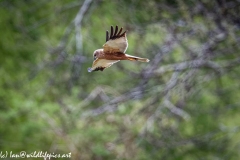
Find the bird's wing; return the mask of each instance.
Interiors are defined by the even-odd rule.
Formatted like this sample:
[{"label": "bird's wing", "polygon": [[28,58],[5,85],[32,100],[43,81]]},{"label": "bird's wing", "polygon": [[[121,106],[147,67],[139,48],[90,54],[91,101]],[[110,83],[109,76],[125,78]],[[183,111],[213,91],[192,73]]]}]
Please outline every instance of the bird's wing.
[{"label": "bird's wing", "polygon": [[92,68],[88,68],[88,72],[96,71],[100,70],[103,71],[104,69],[109,67],[115,63],[119,62],[121,60],[114,60],[100,59],[96,59],[93,63]]},{"label": "bird's wing", "polygon": [[113,26],[111,26],[111,29],[110,36],[108,31],[106,31],[106,43],[103,45],[104,53],[109,54],[115,53],[118,52],[125,53],[126,49],[127,51],[128,43],[126,35],[126,31],[122,33],[122,27],[118,32],[118,27],[117,25],[114,32]]}]

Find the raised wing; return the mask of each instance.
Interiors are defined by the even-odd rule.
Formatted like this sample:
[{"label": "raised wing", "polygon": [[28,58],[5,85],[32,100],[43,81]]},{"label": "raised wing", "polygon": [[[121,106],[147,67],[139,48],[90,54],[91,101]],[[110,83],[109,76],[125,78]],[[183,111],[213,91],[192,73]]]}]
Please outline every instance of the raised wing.
[{"label": "raised wing", "polygon": [[103,71],[104,69],[109,67],[115,63],[119,62],[121,60],[114,60],[100,59],[96,59],[93,63],[92,68],[88,68],[88,72],[96,71],[100,70]]},{"label": "raised wing", "polygon": [[126,31],[122,33],[122,29],[124,28],[120,28],[119,33],[118,31],[118,27],[117,25],[114,32],[113,26],[111,26],[111,29],[110,36],[108,31],[106,31],[106,43],[103,45],[104,53],[109,54],[115,53],[118,52],[125,53],[126,49],[127,51],[128,43],[126,35],[126,32],[128,31]]}]

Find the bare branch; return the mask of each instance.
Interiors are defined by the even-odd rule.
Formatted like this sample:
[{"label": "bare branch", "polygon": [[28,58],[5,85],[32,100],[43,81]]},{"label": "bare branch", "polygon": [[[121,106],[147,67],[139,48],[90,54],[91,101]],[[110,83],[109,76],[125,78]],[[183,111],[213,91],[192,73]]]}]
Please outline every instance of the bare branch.
[{"label": "bare branch", "polygon": [[82,47],[82,39],[81,28],[81,24],[83,17],[85,13],[89,7],[92,1],[93,0],[85,0],[78,13],[76,16],[74,21],[76,34],[76,47],[77,53],[81,53]]},{"label": "bare branch", "polygon": [[159,75],[167,72],[176,71],[182,71],[188,69],[194,69],[202,67],[212,68],[213,69],[217,72],[222,72],[222,67],[218,64],[214,62],[205,60],[194,60],[192,61],[187,61],[175,64],[166,65],[159,68],[160,69],[155,70],[155,74]]},{"label": "bare branch", "polygon": [[89,116],[96,116],[100,114],[102,114],[106,112],[112,112],[116,110],[117,110],[118,104],[121,103],[128,101],[129,99],[133,100],[134,99],[139,99],[143,93],[145,91],[144,86],[140,86],[133,89],[129,92],[120,96],[117,97],[112,100],[106,104],[95,109],[88,111],[87,111],[84,113],[83,113],[82,117]]},{"label": "bare branch", "polygon": [[174,72],[172,75],[172,76],[166,85],[164,92],[166,96],[169,91],[170,90],[175,86],[176,86],[176,85],[178,81],[179,72]]},{"label": "bare branch", "polygon": [[173,113],[181,117],[185,120],[189,120],[190,119],[190,115],[188,113],[172,104],[166,97],[163,102],[164,106],[167,108]]}]

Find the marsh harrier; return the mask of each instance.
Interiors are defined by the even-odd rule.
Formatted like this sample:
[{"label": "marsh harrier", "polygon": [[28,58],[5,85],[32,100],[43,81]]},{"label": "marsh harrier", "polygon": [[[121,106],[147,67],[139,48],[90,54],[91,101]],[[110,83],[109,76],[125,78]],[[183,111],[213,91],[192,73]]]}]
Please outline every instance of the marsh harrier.
[{"label": "marsh harrier", "polygon": [[88,72],[97,71],[102,71],[106,68],[110,67],[113,64],[120,61],[121,60],[140,61],[141,62],[149,62],[149,59],[143,58],[138,57],[126,54],[125,53],[127,49],[128,45],[128,43],[126,35],[126,31],[125,30],[122,34],[122,27],[118,32],[118,27],[117,25],[114,32],[113,26],[111,26],[111,29],[110,36],[108,31],[106,31],[106,43],[103,45],[103,49],[98,49],[93,52],[94,61],[91,68],[88,68]]}]

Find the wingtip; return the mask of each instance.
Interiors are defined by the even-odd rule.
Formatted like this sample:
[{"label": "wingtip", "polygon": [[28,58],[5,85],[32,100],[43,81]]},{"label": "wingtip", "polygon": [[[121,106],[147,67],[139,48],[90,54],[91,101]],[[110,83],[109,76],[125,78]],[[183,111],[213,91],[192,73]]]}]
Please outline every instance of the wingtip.
[{"label": "wingtip", "polygon": [[106,34],[106,43],[109,39],[109,33],[107,29]]},{"label": "wingtip", "polygon": [[88,70],[89,73],[93,71],[92,68],[89,67]]},{"label": "wingtip", "polygon": [[145,62],[149,62],[150,60],[146,58],[139,58],[138,61]]},{"label": "wingtip", "polygon": [[114,33],[113,34],[113,29],[114,31],[112,24],[111,26],[110,39],[112,38]]}]

